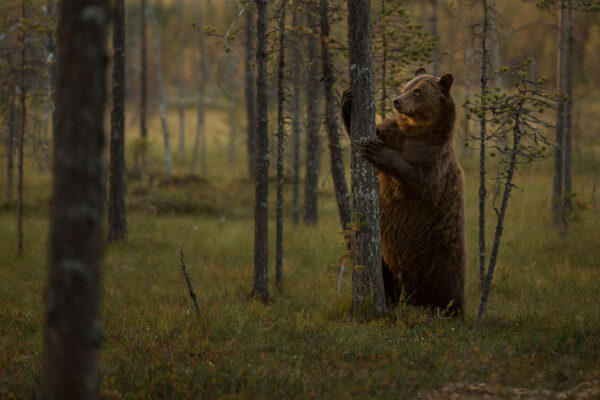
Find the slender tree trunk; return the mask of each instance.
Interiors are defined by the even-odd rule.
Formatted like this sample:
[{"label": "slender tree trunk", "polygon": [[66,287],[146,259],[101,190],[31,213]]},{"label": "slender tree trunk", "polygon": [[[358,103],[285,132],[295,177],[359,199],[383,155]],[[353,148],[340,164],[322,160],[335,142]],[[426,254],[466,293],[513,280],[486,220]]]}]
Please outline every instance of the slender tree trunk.
[{"label": "slender tree trunk", "polygon": [[141,45],[140,60],[140,136],[143,141],[141,158],[142,168],[144,169],[146,165],[146,156],[148,136],[147,133],[147,57],[147,36],[146,32],[147,14],[147,10],[148,0],[141,0],[140,23],[140,47]]},{"label": "slender tree trunk", "polygon": [[[432,6],[432,11],[430,20],[431,26],[431,36],[438,36],[438,15],[439,9],[438,4],[438,0],[431,0]],[[433,76],[438,76],[439,70],[440,53],[439,51],[440,47],[438,43],[433,50]]]},{"label": "slender tree trunk", "polygon": [[199,153],[200,153],[201,175],[206,178],[206,143],[205,120],[205,91],[207,75],[208,71],[207,54],[205,47],[203,28],[203,10],[199,4],[199,12],[197,18],[200,31],[198,36],[200,53],[198,87],[199,95],[197,110],[197,122],[195,135],[195,139],[192,157],[190,174],[195,176],[196,167],[198,160]]},{"label": "slender tree trunk", "polygon": [[108,58],[105,41],[106,27],[110,20],[107,0],[63,0],[60,4],[60,16],[58,30],[58,77],[56,111],[57,121],[53,157],[53,193],[49,245],[49,268],[46,298],[46,321],[43,381],[44,399],[94,399],[98,397],[98,353],[102,339],[99,317],[100,295],[100,268],[102,252],[102,213],[104,197],[103,158],[106,88],[105,73]]},{"label": "slender tree trunk", "polygon": [[[386,27],[387,26],[383,25],[381,34],[382,38],[382,63],[380,67],[382,71],[381,82],[381,87],[382,93],[380,107],[380,115],[383,120],[386,114],[387,90],[387,61],[388,55],[387,40]],[[381,19],[385,18],[385,8],[386,10],[385,0],[381,0]]]},{"label": "slender tree trunk", "polygon": [[283,276],[283,190],[284,178],[283,176],[284,162],[283,158],[285,129],[284,124],[284,113],[285,99],[284,88],[285,84],[284,79],[285,55],[285,23],[287,0],[282,0],[281,5],[281,12],[279,28],[280,32],[280,39],[277,94],[278,104],[277,150],[277,193],[276,216],[276,263],[275,267],[276,275],[276,282],[277,286],[281,287]]},{"label": "slender tree trunk", "polygon": [[[18,140],[18,181],[17,185],[18,197],[18,253],[20,257],[23,253],[23,178],[24,144],[24,138],[26,127],[26,117],[27,113],[26,102],[26,92],[27,94],[25,79],[26,57],[26,29],[23,24],[20,39],[20,63],[21,61],[20,70],[19,96],[20,104],[20,115],[21,119]],[[26,11],[25,0],[21,0],[21,16],[24,21],[26,17]]]},{"label": "slender tree trunk", "polygon": [[16,88],[13,80],[10,89],[10,93],[8,99],[8,128],[6,144],[6,178],[7,182],[6,191],[6,198],[7,202],[12,202],[13,198],[13,191],[14,185],[13,181],[14,171],[14,163],[13,159],[14,155],[14,145],[18,135],[17,131],[18,127],[15,103],[15,96]]},{"label": "slender tree trunk", "polygon": [[[493,1],[489,9],[489,15],[488,20],[490,33],[491,37],[489,43],[493,46],[491,55],[493,60],[492,65],[492,70],[498,69],[501,65],[500,50],[500,35],[498,29],[497,14],[496,5]],[[494,75],[493,82],[496,87],[502,87],[502,77],[499,75]]]},{"label": "slender tree trunk", "polygon": [[179,160],[183,163],[185,154],[185,118],[184,95],[184,59],[183,54],[185,46],[184,25],[184,13],[183,0],[179,0],[180,13],[179,18],[179,43],[178,66],[178,75],[179,93],[178,97],[179,117],[179,143],[178,150]]},{"label": "slender tree trunk", "polygon": [[315,225],[318,220],[318,178],[320,166],[320,145],[319,141],[320,119],[320,112],[319,63],[318,58],[314,57],[318,51],[318,22],[316,18],[318,14],[318,10],[313,4],[309,4],[308,13],[308,28],[310,32],[307,38],[307,53],[309,56],[307,73],[308,71],[306,90],[306,164],[305,187],[305,206],[304,221],[308,224]]},{"label": "slender tree trunk", "polygon": [[228,149],[228,164],[230,168],[231,174],[233,176],[235,169],[236,157],[236,140],[237,122],[236,118],[237,110],[237,81],[236,77],[237,71],[235,59],[229,65],[229,70],[231,82],[231,98],[229,104],[229,125],[230,131]]},{"label": "slender tree trunk", "polygon": [[52,119],[52,135],[54,134],[56,121],[55,114],[55,98],[56,76],[57,63],[56,62],[56,45],[54,37],[54,33],[56,28],[55,17],[55,5],[54,0],[48,0],[46,6],[46,15],[50,18],[51,24],[46,35],[46,42],[45,44],[47,56],[46,94],[47,100],[44,106],[43,129],[43,134],[41,139],[42,159],[42,164],[45,171],[50,163],[49,157],[50,141],[48,134],[48,119]]},{"label": "slender tree trunk", "polygon": [[[553,222],[559,229],[561,233],[566,232],[566,224],[564,212],[564,190],[563,192],[564,152],[565,108],[565,101],[561,98],[558,102],[557,111],[556,134],[554,148],[554,170],[553,185],[552,210]],[[557,88],[559,95],[566,96],[566,77],[565,56],[568,51],[568,33],[566,32],[567,24],[567,11],[562,7],[559,11],[558,63]],[[561,6],[565,4],[561,2]]]},{"label": "slender tree trunk", "polygon": [[381,249],[377,171],[361,157],[361,148],[364,143],[374,138],[376,133],[375,120],[375,104],[373,90],[372,50],[371,31],[371,9],[369,0],[348,0],[348,35],[351,90],[353,94],[351,128],[351,143],[352,147],[351,162],[352,198],[353,225],[358,228],[353,233],[351,242],[352,248],[353,280],[353,303],[356,311],[368,297],[372,297],[376,312],[382,314],[386,309],[381,264]]},{"label": "slender tree trunk", "polygon": [[564,205],[565,212],[571,211],[572,205],[572,188],[571,165],[572,132],[573,80],[573,30],[572,9],[570,5],[567,10],[567,26],[566,30],[567,36],[567,49],[565,57],[565,86],[567,99],[565,105],[564,147],[564,192],[565,196]]},{"label": "slender tree trunk", "polygon": [[256,140],[256,92],[254,72],[252,66],[255,57],[253,47],[253,42],[255,38],[253,26],[254,26],[254,12],[251,8],[246,11],[246,27],[245,32],[246,36],[245,83],[246,111],[247,121],[247,148],[249,175],[252,177],[256,176],[257,161],[256,158],[257,147]]},{"label": "slender tree trunk", "polygon": [[[301,55],[298,48],[293,49],[293,80],[292,111],[292,161],[292,183],[293,187],[292,214],[294,225],[298,225],[300,217],[300,175],[301,153],[300,103],[301,93],[300,89],[301,71]],[[296,43],[300,43],[300,20],[298,11],[299,5],[299,0],[295,0],[293,8],[293,18],[294,36]]]},{"label": "slender tree trunk", "polygon": [[257,49],[256,54],[257,76],[256,86],[257,124],[256,136],[257,154],[255,193],[255,236],[254,259],[255,270],[252,296],[257,297],[265,301],[269,298],[268,285],[268,188],[269,154],[268,111],[267,41],[267,0],[257,0]]},{"label": "slender tree trunk", "polygon": [[[503,232],[503,224],[508,202],[512,188],[512,181],[516,167],[517,157],[521,135],[519,124],[519,119],[517,118],[513,132],[513,146],[511,150],[511,157],[508,170],[506,172],[506,181],[503,190],[503,194],[501,206],[499,213],[497,210],[497,222],[489,264],[482,287],[482,292],[477,315],[477,321],[481,321],[485,313],[491,285],[499,251],[501,237]],[[522,110],[518,110],[517,115],[521,115]]]},{"label": "slender tree trunk", "polygon": [[[479,195],[479,286],[483,289],[485,275],[486,257],[486,246],[485,227],[486,223],[485,214],[486,184],[486,152],[487,132],[486,117],[484,114],[480,119],[480,144],[479,175],[480,180],[478,193]],[[489,58],[487,48],[487,35],[489,27],[487,0],[482,0],[483,14],[483,24],[481,42],[481,97],[485,96],[488,85],[488,66]]]},{"label": "slender tree trunk", "polygon": [[336,101],[334,91],[334,74],[329,47],[329,35],[328,4],[327,0],[320,0],[321,34],[321,57],[326,110],[326,123],[330,156],[331,169],[341,225],[343,230],[347,229],[351,223],[352,218],[351,213],[351,204],[344,169],[342,150],[339,141],[339,131]]},{"label": "slender tree trunk", "polygon": [[127,232],[125,201],[125,169],[124,146],[125,116],[125,90],[126,74],[125,67],[126,63],[125,30],[125,7],[124,0],[114,0],[113,8],[113,54],[112,98],[113,104],[111,115],[110,154],[109,177],[109,198],[108,241],[121,240],[126,240]]},{"label": "slender tree trunk", "polygon": [[161,125],[162,125],[165,154],[165,175],[167,183],[171,178],[171,159],[170,138],[169,129],[166,116],[166,100],[163,86],[160,50],[160,41],[157,21],[151,3],[148,3],[148,13],[151,20],[154,40],[154,51],[158,88],[159,92],[160,110]]}]

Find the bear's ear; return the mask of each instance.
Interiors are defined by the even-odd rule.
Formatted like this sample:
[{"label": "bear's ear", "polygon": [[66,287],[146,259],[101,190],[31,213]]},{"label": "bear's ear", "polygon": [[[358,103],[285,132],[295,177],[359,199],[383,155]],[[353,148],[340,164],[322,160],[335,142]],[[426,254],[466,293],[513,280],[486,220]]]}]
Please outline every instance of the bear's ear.
[{"label": "bear's ear", "polygon": [[451,73],[447,73],[443,75],[442,75],[440,79],[439,84],[441,89],[444,94],[448,94],[453,83],[454,78],[452,74]]},{"label": "bear's ear", "polygon": [[418,76],[426,74],[426,72],[425,68],[422,67],[418,68],[415,72],[415,77],[419,77]]}]

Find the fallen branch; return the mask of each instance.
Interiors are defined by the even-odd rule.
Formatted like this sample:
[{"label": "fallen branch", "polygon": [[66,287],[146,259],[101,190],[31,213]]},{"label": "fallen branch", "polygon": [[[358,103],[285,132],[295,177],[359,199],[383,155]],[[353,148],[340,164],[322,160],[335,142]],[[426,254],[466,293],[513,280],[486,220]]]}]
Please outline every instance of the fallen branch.
[{"label": "fallen branch", "polygon": [[183,242],[180,251],[180,258],[181,264],[180,264],[186,281],[190,296],[192,298],[196,311],[198,318],[200,315],[199,306],[198,306],[195,292],[194,291],[189,277],[187,273],[186,266],[184,262],[184,255],[183,248],[184,250]]}]

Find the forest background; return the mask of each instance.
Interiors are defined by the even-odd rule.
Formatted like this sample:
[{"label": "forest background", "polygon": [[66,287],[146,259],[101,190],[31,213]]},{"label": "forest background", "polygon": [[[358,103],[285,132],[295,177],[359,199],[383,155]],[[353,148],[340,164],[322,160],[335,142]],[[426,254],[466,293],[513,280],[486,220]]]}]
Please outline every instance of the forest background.
[{"label": "forest background", "polygon": [[[455,74],[453,93],[459,110],[455,131],[455,149],[466,176],[468,265],[466,314],[463,320],[448,319],[402,304],[381,317],[352,309],[352,286],[328,154],[321,68],[309,69],[320,54],[320,42],[311,50],[309,40],[320,31],[318,8],[311,11],[310,3],[288,1],[283,208],[283,274],[281,285],[272,285],[269,304],[252,300],[254,180],[249,160],[245,91],[246,10],[238,1],[152,1],[158,37],[147,17],[148,140],[140,139],[141,13],[139,1],[126,2],[126,101],[125,146],[127,241],[106,244],[102,266],[102,309],[103,343],[100,364],[101,398],[162,398],[413,397],[434,398],[492,396],[503,398],[524,394],[534,398],[579,394],[591,399],[600,394],[600,313],[598,309],[600,277],[596,192],[599,148],[600,15],[587,3],[573,11],[572,82],[572,189],[566,196],[573,202],[570,210],[553,217],[555,164],[551,152],[542,162],[519,167],[508,212],[486,318],[475,323],[480,294],[478,242],[479,120],[468,121],[462,103],[476,100],[480,90],[482,3],[473,1],[416,1],[372,3],[377,107],[381,107],[382,44],[377,38],[382,26],[381,6],[392,7],[391,18],[418,46],[410,47],[398,36],[397,59],[389,61],[387,99],[393,99],[418,66]],[[51,182],[52,136],[52,50],[56,18],[49,1],[27,1],[25,19],[20,19],[21,3],[14,0],[0,5],[2,175],[0,191],[0,398],[34,398],[40,394]],[[532,57],[525,71],[534,81],[546,79],[548,92],[557,92],[559,12],[551,2],[500,0],[493,2],[489,44],[491,70]],[[269,56],[271,176],[270,205],[270,280],[275,283],[276,107],[277,58],[281,2],[269,2],[268,43]],[[346,2],[329,1],[330,32],[328,41],[332,54],[337,99],[348,85]],[[317,110],[317,167],[315,215],[307,217],[306,180],[308,133],[309,106]],[[20,33],[26,26],[25,125],[15,123],[23,109],[18,105]],[[493,237],[495,173],[491,172],[487,181],[488,241]],[[23,126],[22,201],[18,197],[18,130]],[[195,313],[180,266],[184,261],[197,297],[199,318]],[[511,94],[515,81],[489,74],[491,85]],[[349,178],[349,141],[340,129],[340,144]],[[170,150],[165,154],[161,102],[169,131]],[[489,171],[495,171],[499,158],[492,148],[487,152]],[[556,127],[541,127],[550,144],[555,140]],[[303,76],[296,92],[292,80],[295,65]],[[300,124],[300,141],[296,144],[292,133],[295,120]],[[294,98],[299,100],[300,118],[292,117]],[[555,126],[556,114],[550,109],[543,118]],[[298,151],[299,168],[293,161]]]}]

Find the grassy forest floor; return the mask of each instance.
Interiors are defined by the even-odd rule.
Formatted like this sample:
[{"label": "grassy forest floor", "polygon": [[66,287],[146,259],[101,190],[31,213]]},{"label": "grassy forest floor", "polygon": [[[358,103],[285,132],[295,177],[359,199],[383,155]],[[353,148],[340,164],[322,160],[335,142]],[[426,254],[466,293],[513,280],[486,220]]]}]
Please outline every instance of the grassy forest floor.
[{"label": "grassy forest floor", "polygon": [[[102,399],[278,398],[571,398],[576,392],[586,399],[600,398],[600,246],[597,207],[592,201],[593,177],[589,172],[599,151],[589,146],[575,151],[574,184],[578,208],[566,237],[560,237],[550,224],[551,162],[521,172],[509,209],[486,320],[479,327],[473,322],[480,294],[477,282],[477,182],[475,155],[461,157],[466,172],[468,245],[467,308],[464,321],[443,319],[407,305],[395,307],[384,319],[351,312],[351,275],[347,268],[338,294],[339,258],[345,253],[330,176],[325,179],[329,156],[323,151],[318,226],[291,225],[291,181],[286,184],[284,248],[284,283],[281,291],[274,288],[274,261],[270,261],[271,300],[268,306],[250,299],[253,270],[253,182],[246,177],[243,130],[238,130],[236,167],[225,165],[228,131],[225,112],[211,109],[207,117],[209,155],[206,179],[190,179],[188,175],[195,120],[192,110],[187,113],[187,155],[182,164],[174,151],[174,181],[163,186],[158,178],[129,179],[127,195],[129,242],[106,246],[103,266],[102,317],[105,336],[100,364]],[[39,393],[44,315],[43,291],[45,287],[50,175],[39,171],[36,161],[27,163],[25,183],[25,255],[19,259],[16,252],[16,206],[2,202],[0,214],[0,398],[35,398]],[[158,121],[153,119],[150,168],[159,177],[162,170],[162,146]],[[200,315],[197,319],[179,265],[179,251],[183,241],[187,266],[199,301]],[[491,244],[494,216],[490,209],[488,240]],[[178,127],[174,111],[170,119],[173,132]],[[127,134],[136,138],[138,129],[132,124]],[[274,238],[274,217],[270,226],[271,243]],[[275,212],[273,200],[269,212]]]}]

